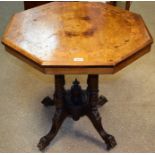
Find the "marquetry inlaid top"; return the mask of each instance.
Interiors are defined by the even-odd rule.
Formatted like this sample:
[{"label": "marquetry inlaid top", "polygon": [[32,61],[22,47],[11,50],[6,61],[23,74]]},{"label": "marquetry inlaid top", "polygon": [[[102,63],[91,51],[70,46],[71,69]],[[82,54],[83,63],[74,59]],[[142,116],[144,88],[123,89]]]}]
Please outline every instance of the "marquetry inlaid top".
[{"label": "marquetry inlaid top", "polygon": [[126,59],[142,49],[152,43],[152,39],[147,29],[141,16],[104,3],[86,2],[53,2],[48,4],[18,13],[13,16],[2,38],[2,42],[28,58],[43,66],[109,66],[113,66]]}]

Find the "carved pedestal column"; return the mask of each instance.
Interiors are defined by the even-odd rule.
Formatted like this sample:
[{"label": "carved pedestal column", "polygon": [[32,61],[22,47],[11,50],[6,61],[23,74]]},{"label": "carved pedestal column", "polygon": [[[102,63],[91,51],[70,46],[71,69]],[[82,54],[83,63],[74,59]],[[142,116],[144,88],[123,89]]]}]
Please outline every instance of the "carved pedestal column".
[{"label": "carved pedestal column", "polygon": [[39,143],[38,146],[40,150],[44,150],[46,146],[48,146],[50,142],[56,135],[61,125],[67,116],[72,117],[75,121],[79,120],[81,116],[87,116],[90,120],[96,129],[97,131],[105,142],[108,150],[114,147],[116,144],[115,138],[104,130],[101,122],[101,118],[97,108],[98,105],[103,105],[106,101],[107,103],[107,99],[103,96],[99,98],[98,95],[98,75],[88,75],[87,85],[88,84],[87,90],[82,90],[80,83],[76,78],[71,88],[71,89],[66,91],[64,88],[65,82],[64,75],[56,75],[55,78],[55,89],[54,98],[53,100],[48,97],[45,98],[42,102],[45,106],[54,105],[56,106],[56,110],[53,119],[53,123],[51,129],[48,134],[41,138]]}]

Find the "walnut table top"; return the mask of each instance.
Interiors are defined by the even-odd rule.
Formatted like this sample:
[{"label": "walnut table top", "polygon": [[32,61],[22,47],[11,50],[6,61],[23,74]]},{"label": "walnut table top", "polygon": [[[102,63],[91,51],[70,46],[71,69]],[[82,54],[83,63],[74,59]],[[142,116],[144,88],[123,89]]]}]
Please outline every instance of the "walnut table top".
[{"label": "walnut table top", "polygon": [[10,52],[24,60],[45,73],[52,74],[70,74],[74,73],[81,74],[93,74],[114,73],[146,53],[150,50],[152,39],[141,16],[137,14],[106,4],[97,2],[54,2],[21,12],[15,14],[10,21],[2,38],[2,41]]}]

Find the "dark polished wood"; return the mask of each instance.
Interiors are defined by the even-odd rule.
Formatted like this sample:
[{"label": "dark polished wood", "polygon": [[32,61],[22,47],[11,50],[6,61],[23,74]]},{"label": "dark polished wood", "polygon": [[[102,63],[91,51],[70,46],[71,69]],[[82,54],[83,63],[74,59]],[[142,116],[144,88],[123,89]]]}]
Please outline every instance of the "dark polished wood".
[{"label": "dark polished wood", "polygon": [[42,152],[45,148],[46,148],[56,135],[57,134],[59,130],[61,125],[67,116],[68,117],[72,117],[75,121],[79,120],[81,116],[87,116],[90,120],[99,134],[105,142],[107,146],[107,150],[108,150],[112,148],[116,145],[116,141],[114,137],[106,132],[103,127],[101,122],[101,118],[99,113],[98,110],[98,105],[100,102],[100,105],[104,105],[107,100],[105,97],[98,97],[98,75],[88,75],[87,85],[88,83],[88,85],[86,90],[82,90],[81,85],[80,87],[80,83],[76,78],[70,90],[65,90],[64,88],[65,82],[64,75],[56,75],[55,78],[55,87],[54,100],[52,100],[48,97],[47,97],[41,102],[46,106],[53,105],[53,101],[56,108],[55,114],[53,118],[53,123],[51,129],[48,134],[42,137],[39,142],[38,147]]},{"label": "dark polished wood", "polygon": [[41,5],[49,3],[51,1],[24,1],[24,8],[25,10],[33,8]]},{"label": "dark polished wood", "polygon": [[[125,8],[126,10],[130,10],[131,2],[132,1],[126,1],[125,4]],[[111,1],[107,3],[114,6],[117,6],[117,2],[119,1]]]},{"label": "dark polished wood", "polygon": [[126,10],[130,10],[131,2],[132,1],[126,1],[126,5],[125,8]]},{"label": "dark polished wood", "polygon": [[56,75],[55,78],[55,88],[54,99],[54,103],[56,107],[56,110],[53,118],[52,125],[51,129],[48,134],[41,138],[39,142],[38,147],[41,151],[45,149],[45,147],[49,145],[50,141],[54,138],[59,130],[59,129],[61,126],[61,125],[67,116],[68,115],[66,110],[64,108],[64,99],[65,95],[64,84],[65,84],[64,75]]},{"label": "dark polished wood", "polygon": [[48,106],[46,107],[50,106],[54,105],[54,101],[48,96],[44,98],[41,103],[46,106]]},{"label": "dark polished wood", "polygon": [[89,100],[90,108],[86,114],[92,123],[99,134],[105,142],[107,146],[107,150],[111,149],[111,148],[115,147],[116,143],[117,144],[115,140],[114,136],[111,135],[106,132],[103,127],[101,122],[101,118],[97,108],[98,98],[98,75],[88,75],[88,82],[87,80],[88,86],[87,90],[89,95]]},{"label": "dark polished wood", "polygon": [[[24,8],[25,10],[33,8],[41,5],[46,4],[50,2],[53,2],[51,1],[24,1]],[[125,4],[126,2],[125,7],[126,8],[124,9],[129,10],[131,5],[131,1],[126,1]],[[117,6],[117,1],[109,1],[111,2],[106,2],[109,4],[115,6]]]}]

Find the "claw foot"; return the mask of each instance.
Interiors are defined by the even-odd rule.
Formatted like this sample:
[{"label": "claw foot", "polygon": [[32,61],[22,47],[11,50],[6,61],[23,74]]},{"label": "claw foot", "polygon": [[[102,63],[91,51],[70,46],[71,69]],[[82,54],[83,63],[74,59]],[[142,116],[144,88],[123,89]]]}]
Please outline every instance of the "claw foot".
[{"label": "claw foot", "polygon": [[107,146],[107,150],[109,150],[115,147],[117,144],[115,139],[114,136],[108,134],[105,138],[106,139],[104,139]]},{"label": "claw foot", "polygon": [[40,151],[42,151],[49,145],[50,141],[46,136],[45,136],[41,138],[37,146],[38,147]]},{"label": "claw foot", "polygon": [[50,106],[54,105],[54,104],[53,100],[49,97],[48,96],[46,97],[42,100],[42,104],[45,106]]}]

